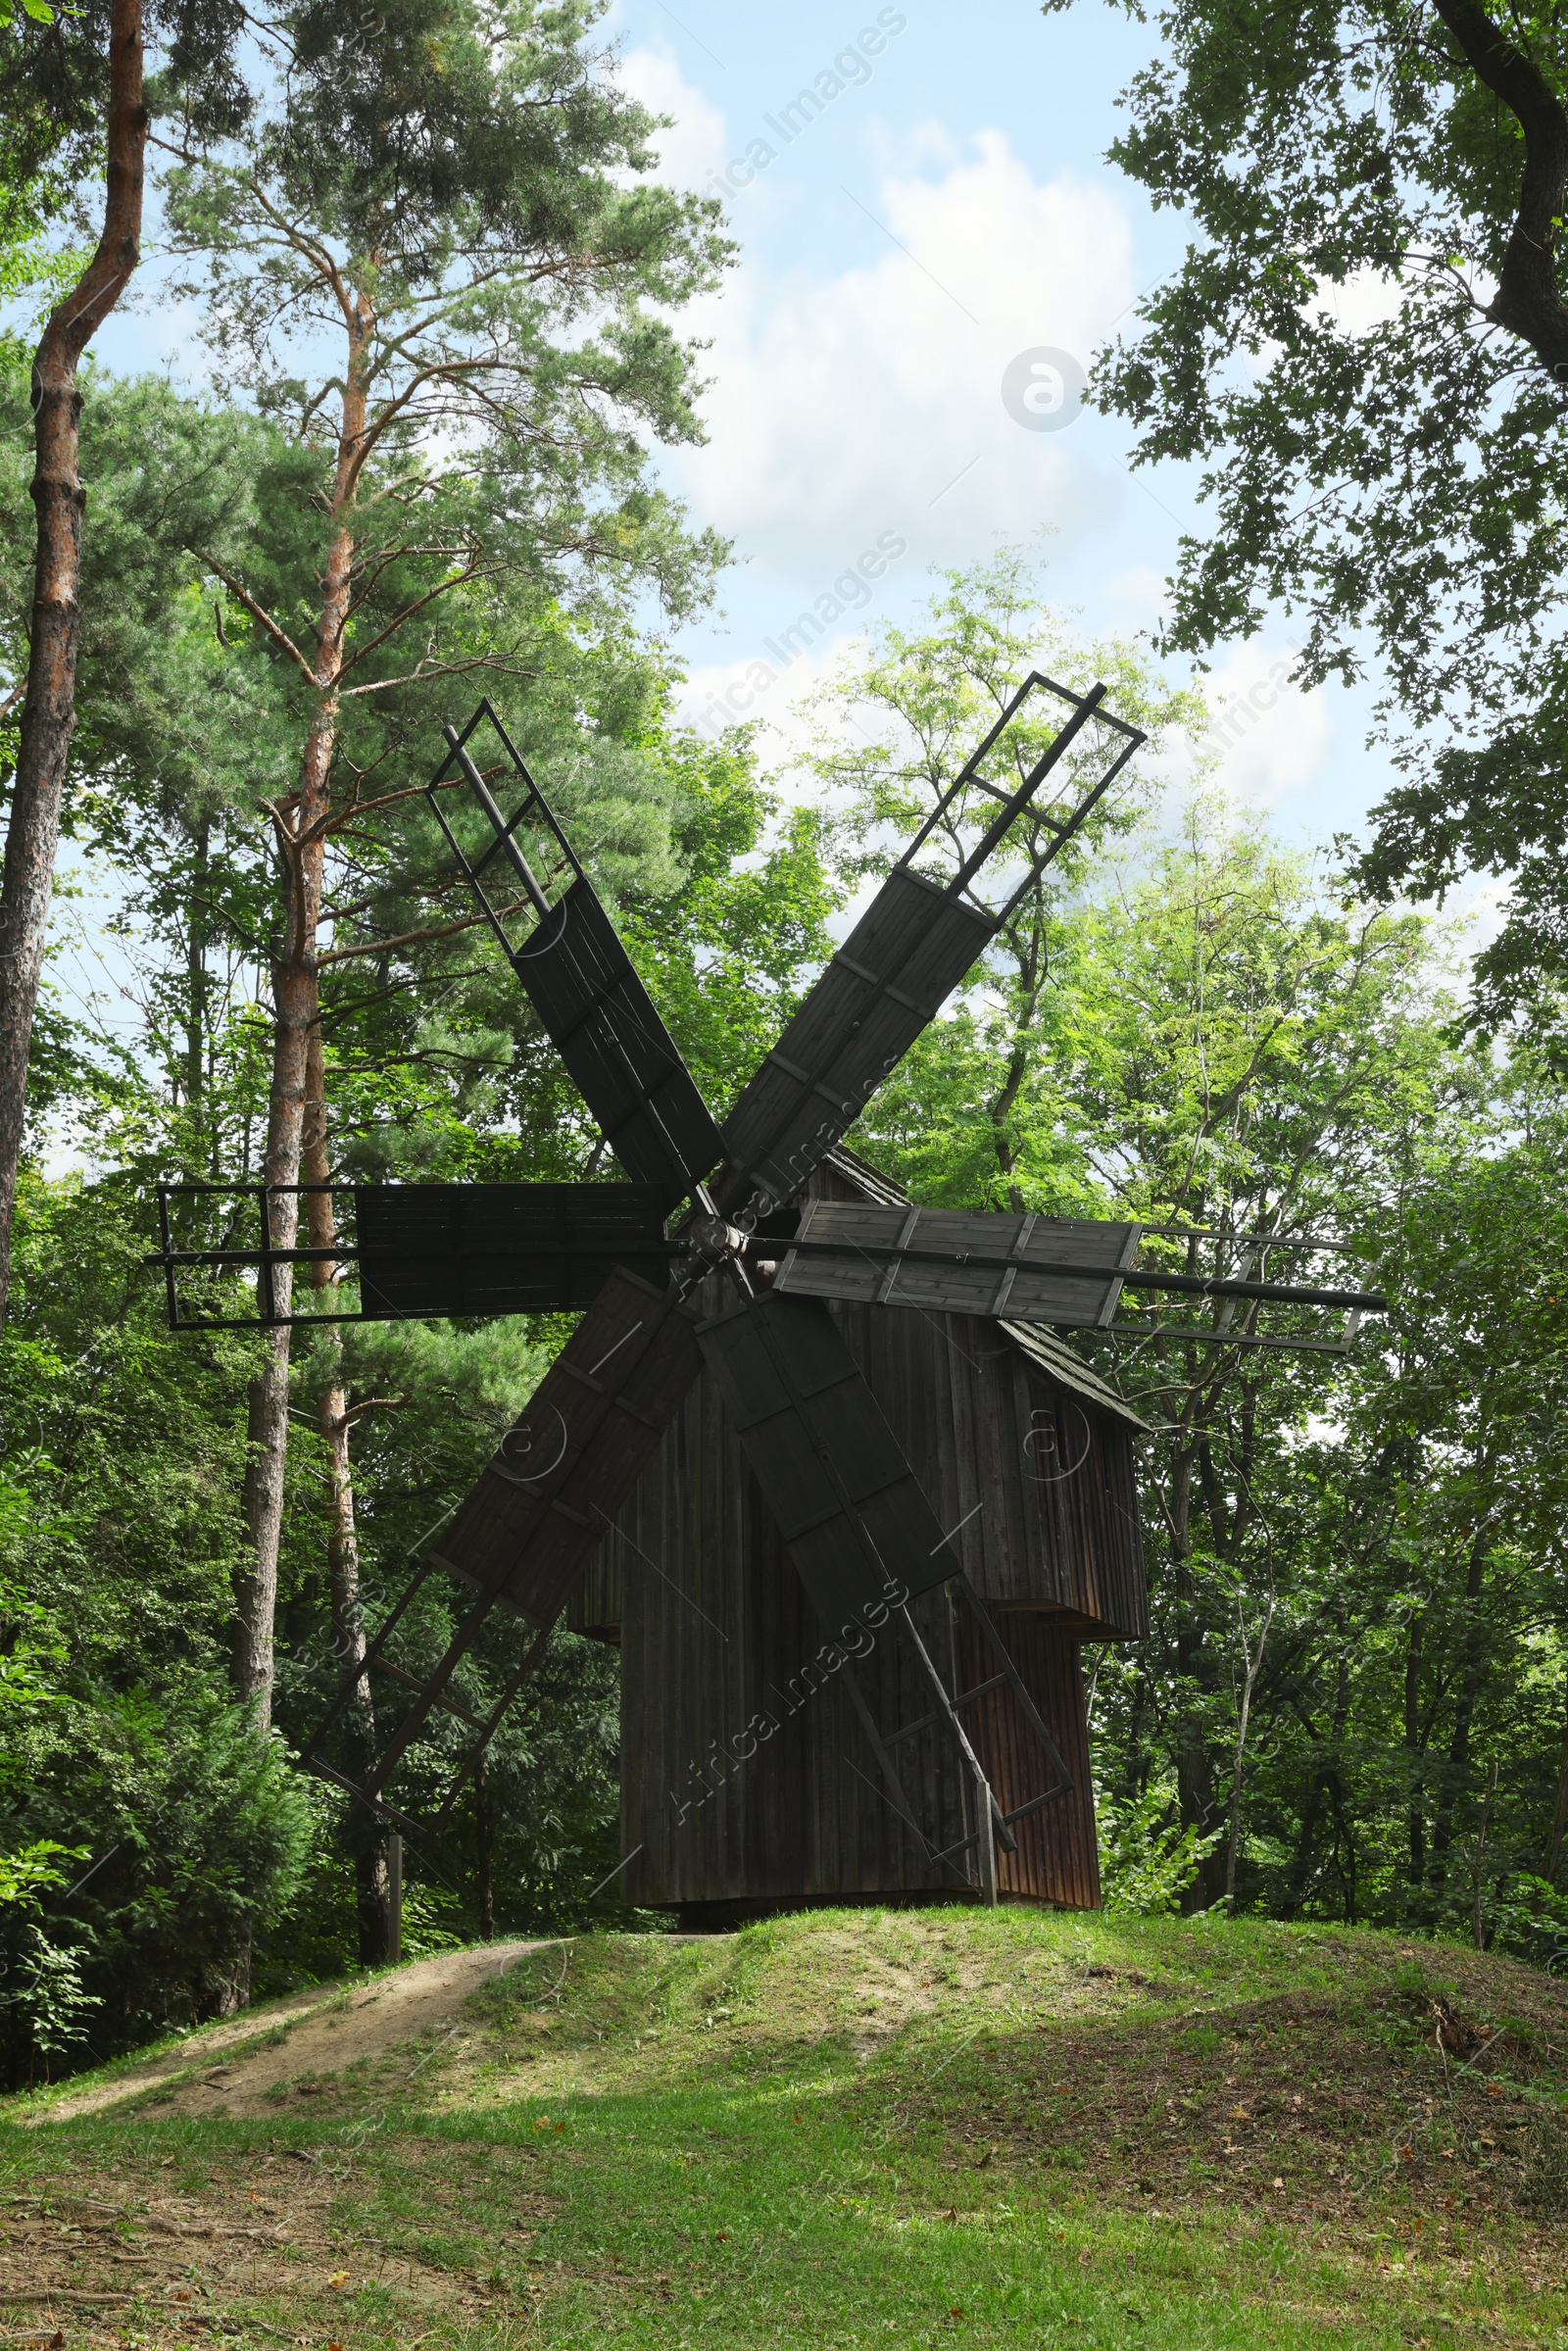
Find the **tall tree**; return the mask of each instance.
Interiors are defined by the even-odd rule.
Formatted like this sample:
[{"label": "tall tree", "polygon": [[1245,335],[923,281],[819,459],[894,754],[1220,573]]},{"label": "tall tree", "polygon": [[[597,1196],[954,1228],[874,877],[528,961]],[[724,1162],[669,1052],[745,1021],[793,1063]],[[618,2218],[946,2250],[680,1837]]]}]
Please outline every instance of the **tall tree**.
[{"label": "tall tree", "polygon": [[5,27],[0,105],[8,120],[7,161],[25,183],[43,170],[58,179],[102,147],[106,172],[102,230],[84,270],[50,312],[32,362],[35,558],[28,657],[0,895],[0,1328],[6,1316],[13,1205],[24,1129],[26,1070],[41,973],[67,765],[75,713],[84,487],[79,470],[79,366],[86,348],[129,283],[140,254],[145,152],[151,112],[143,92],[148,30],[167,39],[166,102],[180,106],[187,137],[234,127],[247,103],[235,67],[246,13],[239,0],[176,0],[148,16],[145,0],[88,0],[58,15],[37,5]]},{"label": "tall tree", "polygon": [[1256,628],[1272,602],[1306,613],[1299,676],[1355,678],[1376,655],[1386,677],[1377,719],[1405,777],[1382,803],[1359,878],[1374,891],[1442,895],[1469,865],[1513,875],[1510,913],[1477,962],[1477,1006],[1488,1023],[1508,1018],[1568,973],[1568,642],[1562,547],[1568,487],[1568,329],[1561,225],[1568,209],[1568,54],[1560,12],[1487,9],[1474,0],[1361,0],[1284,15],[1255,0],[1181,0],[1154,15],[1160,50],[1126,93],[1132,121],[1109,154],[1154,201],[1190,214],[1195,233],[1184,259],[1140,305],[1138,329],[1097,362],[1093,397],[1137,427],[1134,462],[1198,461],[1214,526],[1184,540],[1165,644],[1194,653]]},{"label": "tall tree", "polygon": [[[270,964],[274,1045],[266,1162],[275,1246],[294,1246],[311,1035],[318,1016],[320,933],[330,840],[416,790],[383,773],[417,711],[433,717],[455,678],[525,668],[524,645],[473,637],[474,592],[487,587],[504,612],[509,588],[603,579],[611,602],[652,582],[674,611],[699,594],[715,547],[686,538],[676,514],[646,486],[639,427],[666,439],[695,438],[693,356],[656,314],[709,285],[725,255],[715,204],[649,186],[651,118],[617,88],[609,59],[591,46],[594,0],[480,10],[468,0],[396,0],[368,45],[338,9],[315,1],[293,13],[287,104],[237,158],[174,173],[170,202],[177,242],[210,261],[205,289],[219,351],[313,464],[290,567],[212,563],[273,655],[303,736],[296,785],[270,809],[283,875],[283,913]],[[236,1629],[236,1679],[267,1718],[290,1387],[286,1326],[254,1387],[247,1508],[254,1555]],[[287,1312],[292,1287],[284,1267],[277,1298]],[[311,535],[306,590],[299,533]]]}]

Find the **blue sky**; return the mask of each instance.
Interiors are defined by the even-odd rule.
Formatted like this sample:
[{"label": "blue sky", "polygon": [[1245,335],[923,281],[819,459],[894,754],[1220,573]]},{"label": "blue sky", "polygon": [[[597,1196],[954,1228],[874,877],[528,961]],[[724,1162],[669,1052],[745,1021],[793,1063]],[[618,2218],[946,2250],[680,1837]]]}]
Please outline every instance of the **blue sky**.
[{"label": "blue sky", "polygon": [[[684,710],[701,718],[761,660],[781,673],[746,710],[768,724],[763,753],[780,762],[802,730],[791,705],[846,653],[864,624],[911,618],[930,589],[932,565],[975,562],[1004,541],[1037,546],[1048,561],[1047,591],[1088,636],[1148,631],[1159,615],[1182,530],[1203,528],[1195,478],[1180,466],[1131,473],[1125,428],[1086,412],[1042,430],[1004,397],[1004,380],[1049,351],[1069,373],[1131,318],[1139,297],[1179,262],[1187,232],[1179,215],[1157,215],[1103,157],[1123,120],[1117,96],[1152,51],[1153,33],[1092,0],[1046,19],[1032,0],[974,0],[961,12],[913,1],[803,0],[789,11],[698,0],[613,0],[605,24],[627,84],[673,123],[661,142],[664,176],[723,194],[741,258],[721,290],[689,313],[690,328],[708,339],[707,445],[662,456],[664,480],[736,548],[714,611],[675,638],[690,674]],[[1291,622],[1277,613],[1257,639],[1217,652],[1205,688],[1215,709],[1243,716],[1217,773],[1228,795],[1263,809],[1287,840],[1314,843],[1358,828],[1391,777],[1383,756],[1364,748],[1370,692],[1290,690]],[[136,304],[99,336],[98,357],[115,367],[168,367],[187,380],[204,372],[194,315],[162,298],[155,227]],[[856,609],[786,668],[766,650],[877,545],[899,545]],[[1497,890],[1465,893],[1490,929]],[[1061,388],[1049,371],[1037,400]]]}]

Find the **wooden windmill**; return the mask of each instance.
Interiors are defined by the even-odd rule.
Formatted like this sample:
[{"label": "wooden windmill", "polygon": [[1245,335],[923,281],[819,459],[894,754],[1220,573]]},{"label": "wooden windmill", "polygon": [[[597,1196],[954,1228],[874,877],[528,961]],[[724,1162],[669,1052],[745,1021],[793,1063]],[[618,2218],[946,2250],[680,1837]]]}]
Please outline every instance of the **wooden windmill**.
[{"label": "wooden windmill", "polygon": [[[1054,1333],[1114,1327],[1122,1287],[1366,1310],[1383,1302],[1358,1294],[1141,1269],[1137,1224],[917,1207],[842,1146],[844,1135],[1039,875],[1073,838],[1144,738],[1103,707],[1032,672],[917,834],[720,1125],[713,1120],[569,843],[487,702],[449,746],[428,797],[455,858],[628,1180],[581,1185],[358,1187],[353,1200],[363,1317],[581,1311],[581,1320],[487,1469],[425,1556],[312,1743],[315,1767],[341,1781],[322,1744],[367,1671],[385,1670],[412,1694],[355,1794],[399,1817],[389,1788],[435,1707],[469,1720],[476,1735],[442,1808],[449,1809],[561,1618],[622,1646],[622,1893],[710,1919],[793,1901],[971,1892],[1095,1901],[1094,1841],[1078,1643],[1143,1632],[1145,1603],[1131,1450],[1138,1421]],[[259,1249],[175,1249],[165,1199],[163,1264],[173,1321],[190,1324],[179,1282],[194,1264],[255,1267],[258,1320],[277,1320],[271,1267],[312,1251],[274,1249],[265,1186]],[[516,1612],[534,1636],[487,1719],[469,1713],[453,1680],[498,1606]],[[444,1654],[413,1671],[397,1651],[410,1601],[431,1575],[455,1578],[466,1599]],[[493,728],[524,790],[507,818],[468,750],[479,725]],[[519,940],[485,888],[492,860],[508,865],[530,915]],[[1019,714],[1053,701],[1064,715],[1043,750]],[[538,843],[572,878],[553,899],[528,858]]]}]

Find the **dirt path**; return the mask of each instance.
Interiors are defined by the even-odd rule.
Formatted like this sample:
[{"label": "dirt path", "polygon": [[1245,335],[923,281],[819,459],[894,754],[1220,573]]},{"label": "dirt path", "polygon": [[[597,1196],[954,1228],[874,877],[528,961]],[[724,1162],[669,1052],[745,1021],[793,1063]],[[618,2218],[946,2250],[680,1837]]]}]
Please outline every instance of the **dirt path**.
[{"label": "dirt path", "polygon": [[78,2094],[42,2103],[28,2119],[38,2123],[61,2121],[114,2107],[162,2083],[172,2083],[175,2102],[196,2112],[254,2113],[279,2082],[338,2075],[353,2063],[375,2059],[454,2023],[466,1996],[532,1951],[550,1946],[540,1940],[514,1940],[466,1948],[410,1964],[358,1986],[321,1985],[204,2029],[180,2044]]}]

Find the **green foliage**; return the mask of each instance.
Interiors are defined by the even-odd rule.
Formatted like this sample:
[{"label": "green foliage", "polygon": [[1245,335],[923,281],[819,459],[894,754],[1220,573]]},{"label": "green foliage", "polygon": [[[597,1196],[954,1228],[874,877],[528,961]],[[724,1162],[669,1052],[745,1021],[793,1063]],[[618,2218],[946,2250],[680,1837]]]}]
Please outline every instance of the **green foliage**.
[{"label": "green foliage", "polygon": [[462,1905],[456,1896],[429,1886],[416,1883],[407,1887],[403,1907],[402,1947],[404,1956],[411,1960],[464,1947]]},{"label": "green foliage", "polygon": [[1201,1860],[1220,1841],[1218,1830],[1201,1839],[1195,1823],[1183,1827],[1175,1813],[1176,1788],[1172,1778],[1122,1800],[1097,1791],[1097,1819],[1102,1904],[1105,1911],[1146,1917],[1175,1914],[1197,1881]]},{"label": "green foliage", "polygon": [[[134,1261],[151,1233],[150,1182],[165,1173],[241,1177],[254,1170],[265,1112],[268,1037],[259,982],[276,897],[255,801],[287,784],[291,718],[285,684],[240,607],[213,599],[191,547],[210,528],[222,550],[241,545],[267,588],[308,579],[308,472],[272,427],[112,384],[88,401],[108,511],[89,583],[102,694],[85,702],[74,823],[126,878],[119,951],[136,965],[145,1019],[141,1055],[102,1070],[68,1022],[35,1067],[34,1114],[72,1122],[119,1178],[29,1193],[13,1338],[32,1344],[17,1391],[74,1432],[64,1482],[34,1482],[17,1554],[42,1571],[47,1497],[65,1495],[64,1586],[117,1687],[131,1645],[119,1592],[147,1593],[139,1640],[158,1704],[180,1648],[216,1688],[244,1540],[238,1507],[250,1345],[241,1338],[155,1341],[157,1303]],[[530,682],[500,692],[507,719],[593,867],[716,1103],[732,1091],[827,948],[824,921],[836,900],[813,818],[780,814],[742,737],[716,750],[664,730],[660,665],[600,602],[569,611],[522,584],[512,598],[454,598],[448,609],[476,645],[526,643]],[[451,930],[450,874],[428,825],[398,803],[377,828],[356,826],[332,881],[340,962],[322,975],[334,1154],[345,1174],[512,1178],[581,1172],[598,1140],[508,967],[486,938]],[[564,1334],[558,1326],[347,1328],[340,1347],[300,1341],[280,1599],[276,1720],[301,1742],[331,1696],[337,1673],[323,1574],[316,1398],[330,1367],[355,1402],[385,1399],[353,1426],[364,1606],[373,1629],[437,1523],[456,1505]],[[563,1635],[489,1758],[500,1922],[506,1930],[576,1925],[615,1864],[617,1733],[614,1655]],[[353,1885],[341,1862],[344,1820],[318,1807],[295,1900],[270,1899],[251,1955],[258,1985],[316,1979],[353,1961]],[[395,794],[427,770],[432,714],[466,715],[464,680],[344,725],[343,744]],[[408,1852],[410,1904],[452,1886],[473,1926],[475,1823],[470,1804],[434,1842]],[[127,1380],[139,1363],[148,1406],[136,1431],[77,1400],[66,1367],[101,1348]],[[483,1714],[517,1661],[520,1635],[495,1626],[463,1668],[455,1692]],[[439,1656],[454,1624],[451,1595],[429,1590],[401,1629],[395,1659],[411,1671]],[[463,1744],[462,1725],[438,1717],[409,1758],[410,1788],[435,1793]],[[119,451],[139,449],[143,499],[141,540],[116,526]],[[137,1512],[89,1514],[87,1493],[122,1473],[144,1482]],[[155,1940],[124,1965],[146,1965],[149,2002],[169,2004]],[[209,1968],[192,1998],[222,1998]]]},{"label": "green foliage", "polygon": [[1568,2131],[1560,2117],[1544,2117],[1536,2125],[1525,2187],[1525,2199],[1530,2209],[1548,2219],[1559,2220],[1568,2210]]},{"label": "green foliage", "polygon": [[85,1859],[86,1847],[65,1847],[55,1839],[45,1838],[36,1841],[19,1853],[0,1856],[0,1906],[28,1903],[40,1888],[66,1884],[67,1872],[61,1864]]},{"label": "green foliage", "polygon": [[1568,1948],[1568,1892],[1538,1873],[1525,1869],[1488,1884],[1483,1892],[1483,1927],[1489,1946],[1514,1951],[1542,1965],[1557,1961]]},{"label": "green foliage", "polygon": [[12,1982],[9,2002],[17,2019],[22,2021],[32,2047],[44,2062],[46,2080],[52,2061],[74,2054],[79,2060],[87,2037],[86,2019],[99,2007],[99,2001],[82,1986],[80,1950],[55,1946],[36,1924],[25,1933],[19,1954],[10,1967]]},{"label": "green foliage", "polygon": [[[1078,692],[1102,678],[1117,715],[1147,730],[1156,754],[1167,732],[1196,722],[1200,708],[1194,697],[1168,693],[1134,646],[1120,641],[1081,645],[1043,599],[1041,576],[1018,550],[1004,549],[984,564],[943,573],[917,633],[888,625],[815,697],[813,710],[828,739],[810,762],[829,799],[847,870],[857,877],[885,870],[935,808],[1022,678],[1038,667]],[[870,1103],[860,1131],[865,1149],[922,1197],[973,1205],[1066,1205],[1072,1146],[1058,1136],[1062,1102],[1041,1093],[1037,1075],[1067,1002],[1055,967],[1064,912],[1092,866],[1134,829],[1150,783],[1147,769],[1097,809],[1074,843],[1024,890],[951,1017],[929,1029]],[[946,872],[978,838],[997,805],[983,787],[1015,789],[1061,723],[1062,705],[1040,697],[1024,710],[965,803],[955,805],[928,844],[927,860]],[[1017,890],[1024,866],[1047,851],[1053,793],[1033,803],[978,884],[999,905]],[[1069,799],[1102,774],[1108,753],[1092,726],[1074,743],[1052,781]]]},{"label": "green foliage", "polygon": [[[109,41],[113,0],[74,0],[67,6],[21,0],[21,8],[6,6],[0,24],[0,118],[7,126],[0,147],[0,176],[12,186],[42,186],[58,210],[85,176],[97,181],[102,171],[109,86]],[[194,143],[234,132],[252,109],[257,91],[245,75],[261,62],[245,35],[249,21],[240,0],[150,0],[141,17],[148,111],[153,117],[174,116],[185,140]]]},{"label": "green foliage", "polygon": [[753,729],[736,729],[714,744],[684,731],[665,735],[658,750],[670,789],[670,851],[678,878],[673,888],[634,887],[623,900],[627,945],[714,1113],[721,1118],[832,950],[827,924],[845,897],[830,863],[826,824],[820,810],[798,805],[787,808],[757,774]]},{"label": "green foliage", "polygon": [[[1182,4],[1153,15],[1159,49],[1125,93],[1132,121],[1109,154],[1154,202],[1190,216],[1186,258],[1139,304],[1137,328],[1099,357],[1092,396],[1136,427],[1135,464],[1173,458],[1200,464],[1213,524],[1184,539],[1165,646],[1195,652],[1256,629],[1271,605],[1305,614],[1298,675],[1359,677],[1375,656],[1387,684],[1377,719],[1403,770],[1359,868],[1364,887],[1440,897],[1468,865],[1514,876],[1508,915],[1477,962],[1477,1009],[1490,1026],[1543,1001],[1568,976],[1564,869],[1562,554],[1568,464],[1561,383],[1564,49],[1559,16],[1441,6],[1426,20],[1393,0],[1286,17],[1261,5]],[[1523,177],[1526,120],[1535,143],[1533,173]]]},{"label": "green foliage", "polygon": [[[0,1354],[0,1399],[9,1456],[0,1533],[0,1606],[3,1846],[13,1854],[72,1856],[70,1898],[56,1858],[0,1920],[0,1943],[14,1978],[39,1938],[66,1954],[91,2009],[75,2012],[99,2056],[223,2002],[256,1916],[287,1901],[297,1882],[305,1830],[299,1789],[277,1742],[263,1747],[225,1691],[232,1577],[242,1552],[239,1495],[248,1347],[218,1340],[189,1350],[165,1330],[137,1261],[145,1241],[129,1222],[122,1193],[28,1177],[19,1200],[17,1306]],[[51,2052],[14,2031],[9,2063],[19,2072]],[[39,2000],[67,1982],[51,1960],[39,1977]]]}]

